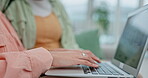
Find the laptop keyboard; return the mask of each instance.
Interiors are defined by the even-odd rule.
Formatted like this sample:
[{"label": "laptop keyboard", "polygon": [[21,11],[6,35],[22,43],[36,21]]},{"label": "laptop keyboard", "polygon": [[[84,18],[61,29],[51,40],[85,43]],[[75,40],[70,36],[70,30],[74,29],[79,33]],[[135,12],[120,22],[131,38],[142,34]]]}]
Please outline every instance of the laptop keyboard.
[{"label": "laptop keyboard", "polygon": [[97,68],[86,66],[82,66],[83,70],[85,74],[91,73],[97,75],[97,74],[104,75],[124,75],[122,74],[110,66],[106,63],[99,63],[99,67]]}]

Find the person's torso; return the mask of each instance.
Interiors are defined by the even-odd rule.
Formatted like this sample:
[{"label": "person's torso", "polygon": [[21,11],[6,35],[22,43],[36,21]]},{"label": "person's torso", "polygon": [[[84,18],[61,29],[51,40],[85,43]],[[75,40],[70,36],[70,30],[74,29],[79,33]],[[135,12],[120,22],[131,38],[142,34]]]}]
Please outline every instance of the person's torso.
[{"label": "person's torso", "polygon": [[49,1],[50,0],[38,0],[40,1],[36,0],[37,1],[33,0],[28,0],[29,4],[31,5],[35,20],[36,24],[36,42],[34,48],[41,47],[45,47],[43,48],[49,49],[60,48],[61,30],[61,26],[57,17],[52,11],[52,7]]},{"label": "person's torso", "polygon": [[48,16],[44,17],[39,16],[35,16],[36,25],[37,27],[36,26],[37,30],[36,43],[34,47],[36,48],[39,47],[43,47],[47,49],[49,49],[60,48],[61,46],[60,41],[62,32],[60,24],[57,17],[56,16],[53,12]]}]

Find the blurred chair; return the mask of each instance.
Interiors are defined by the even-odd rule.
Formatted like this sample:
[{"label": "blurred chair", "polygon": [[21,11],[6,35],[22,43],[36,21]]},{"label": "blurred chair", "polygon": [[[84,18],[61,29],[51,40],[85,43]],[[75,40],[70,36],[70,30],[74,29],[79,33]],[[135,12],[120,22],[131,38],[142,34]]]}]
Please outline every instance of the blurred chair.
[{"label": "blurred chair", "polygon": [[94,29],[96,30],[92,30],[80,33],[81,34],[76,35],[76,40],[80,47],[80,48],[85,49],[92,51],[95,55],[101,59],[103,59],[103,54],[100,47],[99,42],[99,40],[98,29]]}]

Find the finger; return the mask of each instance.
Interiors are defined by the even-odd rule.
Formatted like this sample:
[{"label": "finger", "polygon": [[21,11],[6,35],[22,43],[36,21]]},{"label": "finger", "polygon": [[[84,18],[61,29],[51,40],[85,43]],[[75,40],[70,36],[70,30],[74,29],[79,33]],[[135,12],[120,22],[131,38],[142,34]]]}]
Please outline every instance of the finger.
[{"label": "finger", "polygon": [[101,63],[101,60],[93,54],[92,56],[92,60],[93,58],[96,62]]},{"label": "finger", "polygon": [[95,60],[93,60],[90,56],[86,55],[87,56],[80,56],[80,58],[78,59],[86,60],[90,62],[95,64]]},{"label": "finger", "polygon": [[79,60],[79,64],[88,66],[93,67],[100,67],[98,65],[90,62],[86,60]]},{"label": "finger", "polygon": [[100,59],[94,55],[91,51],[87,50],[83,51],[87,53],[87,55],[90,55],[92,59],[99,63],[101,63]]}]

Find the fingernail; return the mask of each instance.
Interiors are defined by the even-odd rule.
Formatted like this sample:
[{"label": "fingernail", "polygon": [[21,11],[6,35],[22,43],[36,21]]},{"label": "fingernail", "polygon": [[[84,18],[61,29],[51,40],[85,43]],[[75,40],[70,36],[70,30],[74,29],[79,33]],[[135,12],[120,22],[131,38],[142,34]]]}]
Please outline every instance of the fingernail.
[{"label": "fingernail", "polygon": [[100,65],[94,64],[93,65],[93,66],[98,67]]},{"label": "fingernail", "polygon": [[94,61],[95,64],[98,64],[96,63],[98,62]]}]

